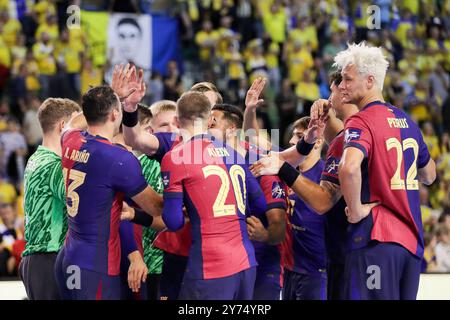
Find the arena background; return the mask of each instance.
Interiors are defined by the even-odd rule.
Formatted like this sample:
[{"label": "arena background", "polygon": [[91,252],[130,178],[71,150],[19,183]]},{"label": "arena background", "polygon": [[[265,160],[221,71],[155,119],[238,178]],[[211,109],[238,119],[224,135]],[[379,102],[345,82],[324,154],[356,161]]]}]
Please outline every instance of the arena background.
[{"label": "arena background", "polygon": [[376,1],[322,0],[208,0],[52,1],[0,0],[0,281],[0,299],[20,299],[25,296],[20,282],[5,280],[17,280],[17,268],[24,245],[23,234],[23,171],[28,157],[40,144],[42,137],[37,117],[37,108],[46,97],[67,97],[76,100],[90,87],[108,81],[112,63],[131,62],[145,69],[147,93],[143,102],[148,105],[160,99],[175,99],[195,82],[208,81],[217,84],[226,101],[244,107],[245,94],[252,81],[259,76],[268,77],[269,84],[264,94],[265,103],[257,112],[261,127],[280,130],[281,145],[285,147],[290,130],[289,125],[295,119],[308,114],[312,101],[329,96],[328,77],[334,55],[345,47],[346,43],[365,40],[374,45],[382,46],[390,64],[383,95],[392,104],[407,111],[420,125],[431,154],[438,164],[438,178],[431,187],[420,185],[421,203],[426,245],[423,272],[432,274],[422,276],[419,298],[437,298],[450,299],[450,274],[450,265],[450,237],[440,231],[450,229],[450,42],[450,0],[380,0]]}]

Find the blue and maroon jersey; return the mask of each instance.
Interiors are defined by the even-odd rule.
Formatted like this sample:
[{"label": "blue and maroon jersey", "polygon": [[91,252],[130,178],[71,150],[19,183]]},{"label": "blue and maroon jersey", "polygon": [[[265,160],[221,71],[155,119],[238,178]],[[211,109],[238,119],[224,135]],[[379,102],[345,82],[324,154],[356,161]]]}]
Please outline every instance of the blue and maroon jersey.
[{"label": "blue and maroon jersey", "polygon": [[[280,276],[280,282],[283,269],[283,258],[281,245],[271,245],[257,241],[252,241],[255,249],[256,259],[258,263],[258,272],[263,272],[279,274]],[[267,211],[273,209],[280,209],[287,210],[287,205],[286,192],[287,186],[280,180],[278,176],[259,176],[257,180],[265,197],[267,205]],[[260,154],[264,154],[264,152],[255,153],[251,151],[247,151],[246,157],[247,165],[251,165],[260,158]],[[258,217],[267,230],[268,225],[268,220],[265,214]]]},{"label": "blue and maroon jersey", "polygon": [[65,246],[65,259],[82,268],[110,275],[120,275],[120,265],[121,249],[119,233],[120,217],[122,202],[125,197],[131,198],[143,191],[147,186],[138,160],[133,154],[122,148],[113,144],[105,138],[98,136],[93,136],[84,131],[74,130],[64,134],[62,140],[62,164],[66,189],[66,197],[68,212],[68,231]]},{"label": "blue and maroon jersey", "polygon": [[[341,197],[339,201],[324,215],[326,226],[325,236],[328,259],[333,263],[344,264],[345,262],[345,256],[348,250],[347,246],[348,242],[347,240],[349,223],[345,211],[346,204],[344,197]],[[321,177],[321,181],[326,181],[334,184],[340,186],[338,171],[339,164],[342,157],[344,145],[344,130],[342,130],[333,140],[330,144],[327,153],[325,166]]]},{"label": "blue and maroon jersey", "polygon": [[[189,251],[192,241],[190,228],[190,224],[188,221],[181,229],[175,232],[168,230],[162,231],[154,241],[153,245],[157,248],[169,253],[187,257],[189,255]],[[154,159],[161,163],[164,156],[178,144],[180,143],[182,139],[180,135],[173,133],[160,132],[154,134],[159,142],[159,147],[155,154],[154,154],[148,158]]]},{"label": "blue and maroon jersey", "polygon": [[[186,277],[193,279],[211,279],[229,276],[257,265],[253,246],[248,237],[245,213],[248,205],[266,208],[265,199],[258,184],[245,163],[245,159],[236,151],[222,142],[215,140],[212,136],[206,134],[194,136],[190,141],[176,147],[163,158],[161,172],[165,188],[164,193],[164,199],[176,199],[185,205],[191,224],[192,245],[190,249]],[[169,228],[172,221],[177,220],[182,213],[173,211],[163,211],[163,218]]]},{"label": "blue and maroon jersey", "polygon": [[429,161],[430,155],[419,128],[415,122],[403,111],[391,105],[379,101],[375,101],[367,105],[359,112],[347,120],[345,126],[345,148],[352,147],[357,148],[363,152],[364,159],[361,165],[362,184],[361,189],[361,203],[380,201],[381,205],[374,207],[369,216],[357,224],[351,226],[352,232],[351,244],[353,249],[365,246],[371,240],[377,240],[381,242],[396,242],[420,258],[423,256],[423,236],[419,196],[418,169],[423,168]]},{"label": "blue and maroon jersey", "polygon": [[[318,214],[310,207],[298,196],[294,193],[288,196],[291,203],[291,211],[289,215],[289,224],[286,232],[290,235],[286,237],[289,244],[285,246],[285,268],[298,273],[314,275],[323,273],[326,269],[327,255],[325,243],[325,217]],[[312,168],[302,173],[303,176],[318,184],[325,165],[323,160],[319,160]]]}]

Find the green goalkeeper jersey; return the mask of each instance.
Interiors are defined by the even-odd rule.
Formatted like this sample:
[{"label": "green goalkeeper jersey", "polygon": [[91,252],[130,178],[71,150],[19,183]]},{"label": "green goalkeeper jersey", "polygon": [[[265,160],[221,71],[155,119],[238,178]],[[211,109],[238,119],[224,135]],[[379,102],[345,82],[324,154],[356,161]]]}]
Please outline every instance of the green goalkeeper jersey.
[{"label": "green goalkeeper jersey", "polygon": [[[148,227],[143,227],[143,238],[144,260],[149,270],[149,274],[161,274],[162,270],[163,256],[163,251],[157,248],[153,247],[153,242],[159,233],[155,230]],[[150,159],[145,155],[141,155],[139,158],[142,168],[143,175],[148,183],[156,192],[161,193],[163,192],[163,184],[162,179],[160,173],[160,164],[155,160]]]},{"label": "green goalkeeper jersey", "polygon": [[47,148],[39,146],[37,150],[29,159],[25,169],[24,178],[24,201],[25,223],[25,236],[26,244],[23,256],[36,253],[58,252],[63,244],[67,230],[67,217],[65,191],[62,168],[61,157]]}]

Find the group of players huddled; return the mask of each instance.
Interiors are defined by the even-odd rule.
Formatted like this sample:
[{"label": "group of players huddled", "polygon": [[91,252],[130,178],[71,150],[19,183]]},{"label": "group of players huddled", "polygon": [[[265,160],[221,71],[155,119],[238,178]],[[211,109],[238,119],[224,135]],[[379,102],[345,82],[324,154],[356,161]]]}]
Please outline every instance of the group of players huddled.
[{"label": "group of players huddled", "polygon": [[[19,270],[29,299],[44,299],[273,300],[416,299],[424,246],[419,201],[419,183],[430,184],[435,180],[435,167],[418,127],[409,116],[383,99],[382,90],[388,64],[380,49],[363,43],[350,45],[335,57],[336,71],[330,76],[331,97],[314,102],[310,116],[295,120],[289,149],[283,150],[260,134],[256,114],[266,82],[262,77],[254,81],[247,93],[244,113],[239,107],[224,103],[215,85],[205,82],[197,83],[176,102],[160,101],[147,108],[139,104],[146,90],[142,71],[130,64],[115,66],[111,84],[92,88],[82,96],[81,107],[69,99],[49,98],[40,107],[38,117],[44,134],[43,143],[28,161],[25,172],[25,236],[27,243]],[[328,146],[326,160],[321,160],[321,150],[325,142]]]}]

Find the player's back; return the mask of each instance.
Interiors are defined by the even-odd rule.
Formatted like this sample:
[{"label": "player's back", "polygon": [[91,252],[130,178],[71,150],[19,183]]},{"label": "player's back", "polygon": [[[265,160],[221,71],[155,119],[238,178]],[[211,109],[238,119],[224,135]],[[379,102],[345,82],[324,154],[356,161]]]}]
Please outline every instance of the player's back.
[{"label": "player's back", "polygon": [[[370,219],[365,219],[360,225],[360,230],[353,235],[353,244],[360,242],[362,245],[369,238],[384,242],[395,242],[401,244],[411,252],[421,257],[423,253],[423,243],[419,196],[418,169],[425,166],[430,158],[420,130],[416,123],[403,111],[391,105],[376,101],[370,104],[346,122],[345,141],[346,147],[350,146],[358,148],[365,154],[365,158],[361,166],[362,180],[361,199],[362,203],[378,201],[382,204],[373,209]],[[368,230],[371,234],[367,234]]]},{"label": "player's back", "polygon": [[[188,142],[175,148],[164,157],[162,167],[163,181],[166,187],[165,192],[165,198],[169,193],[184,192],[184,200],[191,224],[192,244],[186,273],[186,277],[194,279],[208,279],[219,278],[231,275],[256,265],[254,250],[248,237],[245,216],[247,199],[246,195],[248,186],[246,182],[251,176],[243,158],[234,150],[222,142],[217,141],[211,135],[200,135],[194,137]],[[180,163],[175,165],[177,158]]]},{"label": "player's back", "polygon": [[67,229],[67,222],[65,200],[65,193],[63,187],[61,164],[61,158],[51,150],[39,145],[37,151],[29,158],[24,174],[24,208],[26,220],[25,229],[25,238],[27,242],[23,255],[39,252],[58,252],[65,238]]},{"label": "player's back", "polygon": [[63,170],[66,186],[69,230],[65,245],[65,254],[67,259],[82,268],[112,275],[118,275],[120,270],[120,247],[119,230],[120,216],[124,195],[131,197],[143,190],[147,185],[141,176],[137,177],[133,166],[140,168],[137,160],[132,154],[120,147],[112,144],[105,138],[98,136],[93,136],[86,132],[78,131],[70,131],[63,136]]}]

